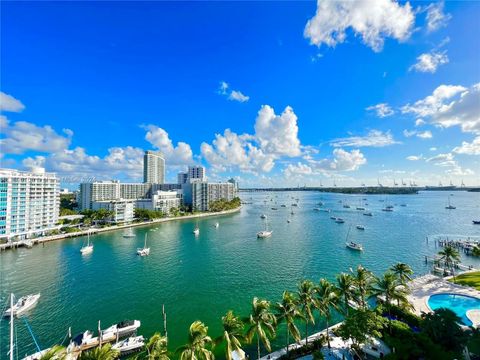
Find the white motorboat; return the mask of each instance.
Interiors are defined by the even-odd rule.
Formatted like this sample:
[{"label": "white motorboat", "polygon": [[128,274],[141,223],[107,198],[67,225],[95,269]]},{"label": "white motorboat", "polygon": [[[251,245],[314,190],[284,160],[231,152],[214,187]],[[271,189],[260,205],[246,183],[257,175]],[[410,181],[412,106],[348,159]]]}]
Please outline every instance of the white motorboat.
[{"label": "white motorboat", "polygon": [[361,244],[358,244],[354,242],[351,241],[346,243],[346,247],[351,249],[354,250],[359,251],[363,251],[363,248]]},{"label": "white motorboat", "polygon": [[128,228],[123,234],[123,237],[126,238],[131,238],[135,237],[135,235],[132,228]]},{"label": "white motorboat", "polygon": [[346,204],[345,205],[344,203],[343,208],[350,208],[350,205]]},{"label": "white motorboat", "polygon": [[141,326],[141,322],[138,320],[126,320],[119,323],[115,324],[104,330],[102,330],[102,338],[116,337],[121,338],[131,335],[136,332],[137,329]]},{"label": "white motorboat", "polygon": [[75,336],[72,340],[68,346],[66,351],[67,353],[77,351],[83,349],[88,349],[94,346],[98,345],[98,338],[93,336],[93,333],[88,330]]},{"label": "white motorboat", "polygon": [[193,234],[197,236],[199,235],[200,231],[198,226],[196,226],[193,231]]},{"label": "white motorboat", "polygon": [[365,226],[363,225],[356,225],[356,228],[359,230],[365,230]]},{"label": "white motorboat", "polygon": [[384,207],[386,208],[382,208],[382,211],[389,212],[393,212],[393,208],[389,207]]},{"label": "white motorboat", "polygon": [[90,233],[88,233],[87,236],[87,244],[83,246],[80,250],[81,254],[84,255],[89,254],[93,252],[93,244],[90,244]]},{"label": "white motorboat", "polygon": [[338,216],[335,220],[336,223],[345,223],[345,220],[339,217]]},{"label": "white motorboat", "polygon": [[364,211],[365,209],[365,207],[360,206],[355,209],[358,210]]},{"label": "white motorboat", "polygon": [[143,336],[133,336],[112,345],[112,349],[115,350],[119,351],[121,355],[123,355],[131,353],[137,351],[139,351],[144,348],[145,344]]},{"label": "white motorboat", "polygon": [[260,216],[260,218],[265,219],[267,218],[267,215],[263,214]]},{"label": "white motorboat", "polygon": [[22,360],[41,360],[43,357],[51,348],[47,348],[47,349],[42,350],[35,353],[31,355],[29,355],[23,358]]},{"label": "white motorboat", "polygon": [[366,211],[368,212],[364,212],[363,215],[368,216],[373,216],[372,212]]},{"label": "white motorboat", "polygon": [[27,241],[24,241],[24,246],[28,248],[32,248],[33,246],[33,241],[29,240],[25,240]]},{"label": "white motorboat", "polygon": [[4,316],[9,317],[12,315],[15,316],[19,316],[25,312],[33,308],[37,303],[40,297],[40,293],[36,294],[32,294],[21,297],[15,304],[5,311]]},{"label": "white motorboat", "polygon": [[148,256],[150,252],[150,248],[148,247],[147,246],[147,234],[149,233],[145,233],[145,237],[144,246],[143,248],[137,248],[137,255],[142,256]]},{"label": "white motorboat", "polygon": [[330,209],[320,209],[320,211],[329,213],[330,211]]}]

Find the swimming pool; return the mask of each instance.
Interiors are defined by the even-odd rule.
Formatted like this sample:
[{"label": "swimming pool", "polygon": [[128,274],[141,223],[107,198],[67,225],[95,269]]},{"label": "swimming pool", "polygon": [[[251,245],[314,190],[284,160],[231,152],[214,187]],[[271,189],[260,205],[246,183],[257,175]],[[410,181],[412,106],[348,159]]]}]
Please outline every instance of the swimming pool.
[{"label": "swimming pool", "polygon": [[435,310],[441,308],[447,308],[453,311],[457,316],[461,318],[462,323],[468,326],[472,326],[472,322],[467,318],[466,314],[468,310],[476,309],[480,309],[480,299],[475,298],[473,297],[455,294],[436,294],[429,297],[428,301],[428,305],[430,309]]}]

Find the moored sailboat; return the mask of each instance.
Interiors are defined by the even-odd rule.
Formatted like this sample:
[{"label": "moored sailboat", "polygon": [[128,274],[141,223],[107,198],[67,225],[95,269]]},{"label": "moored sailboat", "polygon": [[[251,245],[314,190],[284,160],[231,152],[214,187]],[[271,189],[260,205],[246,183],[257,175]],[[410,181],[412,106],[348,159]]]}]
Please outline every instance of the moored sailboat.
[{"label": "moored sailboat", "polygon": [[150,248],[148,247],[147,246],[147,234],[149,233],[145,233],[144,247],[142,248],[137,248],[137,255],[142,256],[148,256],[150,252]]}]

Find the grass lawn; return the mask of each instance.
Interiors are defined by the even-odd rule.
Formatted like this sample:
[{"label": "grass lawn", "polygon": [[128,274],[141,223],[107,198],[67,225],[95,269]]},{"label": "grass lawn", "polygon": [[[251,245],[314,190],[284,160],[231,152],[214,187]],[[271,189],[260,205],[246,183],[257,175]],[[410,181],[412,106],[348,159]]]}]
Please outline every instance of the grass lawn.
[{"label": "grass lawn", "polygon": [[[480,271],[476,272],[474,272],[463,274],[456,276],[455,277],[455,282],[459,284],[472,287],[480,291]],[[450,279],[451,282],[453,282],[453,279]]]}]

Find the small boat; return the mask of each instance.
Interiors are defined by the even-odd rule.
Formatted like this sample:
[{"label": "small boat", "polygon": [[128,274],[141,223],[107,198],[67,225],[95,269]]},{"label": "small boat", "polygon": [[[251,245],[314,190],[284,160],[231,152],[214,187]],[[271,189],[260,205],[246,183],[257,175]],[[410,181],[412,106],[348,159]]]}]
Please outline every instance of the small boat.
[{"label": "small boat", "polygon": [[141,326],[141,322],[138,320],[125,320],[121,322],[116,324],[115,324],[104,330],[102,330],[102,338],[115,337],[121,338],[135,333],[137,329]]},{"label": "small boat", "polygon": [[194,229],[193,232],[194,235],[197,236],[199,235],[200,231],[198,224],[197,224]]},{"label": "small boat", "polygon": [[393,208],[386,207],[381,209],[383,210],[381,211],[389,212],[393,212]]},{"label": "small boat", "polygon": [[271,210],[278,210],[278,208],[274,207],[272,207]]},{"label": "small boat", "polygon": [[282,204],[281,207],[286,207],[286,205],[284,204]]},{"label": "small boat", "polygon": [[147,246],[147,234],[149,233],[145,233],[145,237],[144,246],[143,248],[137,248],[137,255],[142,256],[148,256],[150,252],[150,248],[148,247]]},{"label": "small boat", "polygon": [[367,211],[369,212],[364,212],[363,215],[368,216],[373,216],[372,212]]},{"label": "small boat", "polygon": [[318,208],[315,208],[312,210],[316,211],[320,211],[322,209]]},{"label": "small boat", "polygon": [[112,345],[112,349],[115,350],[119,351],[121,355],[124,355],[132,353],[138,351],[142,350],[144,348],[145,344],[143,336],[133,336]]},{"label": "small boat", "polygon": [[324,204],[321,200],[318,204],[319,206],[323,206]]},{"label": "small boat", "polygon": [[356,207],[356,210],[359,210],[364,211],[365,209],[365,207]]},{"label": "small boat", "polygon": [[128,228],[123,234],[123,237],[126,238],[131,238],[135,237],[135,235],[132,228]]},{"label": "small boat", "polygon": [[330,219],[335,220],[337,220],[337,217],[335,216],[331,216]]},{"label": "small boat", "polygon": [[295,214],[293,210],[292,210],[290,214],[293,215]]},{"label": "small boat", "polygon": [[472,220],[472,223],[478,225],[480,225],[480,220]]},{"label": "small boat", "polygon": [[346,221],[344,219],[337,217],[335,221],[337,223],[343,223]]},{"label": "small boat", "polygon": [[32,248],[33,246],[33,241],[29,240],[25,240],[27,241],[24,241],[24,246],[28,248]]},{"label": "small boat", "polygon": [[363,248],[361,244],[358,244],[354,242],[351,241],[346,243],[346,247],[351,249],[354,250],[359,251],[363,251]]},{"label": "small boat", "polygon": [[217,221],[214,225],[215,228],[218,228],[219,227],[219,223]]},{"label": "small boat", "polygon": [[81,254],[84,255],[89,254],[93,252],[93,244],[90,244],[90,235],[88,232],[87,237],[87,244],[80,249]]},{"label": "small boat", "polygon": [[260,218],[265,219],[267,218],[267,215],[263,214],[260,216]]},{"label": "small boat", "polygon": [[296,203],[292,203],[292,207],[293,206],[297,207],[299,205]]},{"label": "small boat", "polygon": [[92,332],[88,330],[75,336],[70,343],[67,348],[67,353],[81,350],[86,349],[88,349],[97,345],[98,345],[98,338],[93,336],[93,332]]},{"label": "small boat", "polygon": [[402,207],[406,207],[407,205],[403,203],[399,205]]},{"label": "small boat", "polygon": [[448,206],[445,207],[445,209],[456,209],[456,207],[452,205],[450,201],[450,196],[452,195],[449,195],[448,200]]},{"label": "small boat", "polygon": [[363,225],[356,225],[356,228],[359,230],[365,230],[365,226]]},{"label": "small boat", "polygon": [[264,230],[257,232],[257,238],[267,238],[271,236],[273,232],[272,230],[268,230],[268,224],[266,220],[264,221],[265,225],[265,226]]},{"label": "small boat", "polygon": [[330,211],[330,209],[320,209],[320,211],[329,213]]},{"label": "small boat", "polygon": [[346,204],[345,205],[344,203],[343,208],[350,208],[350,205]]},{"label": "small boat", "polygon": [[40,293],[36,294],[32,294],[21,297],[14,305],[5,311],[4,316],[6,317],[10,317],[11,315],[16,316],[18,316],[22,314],[32,308],[36,305],[40,297]]}]

